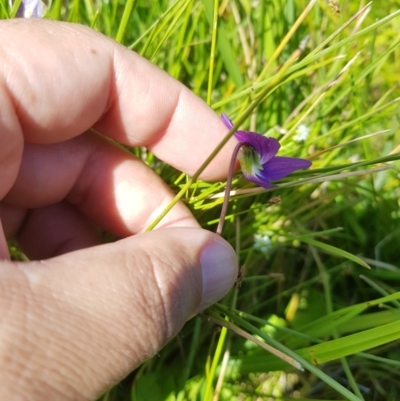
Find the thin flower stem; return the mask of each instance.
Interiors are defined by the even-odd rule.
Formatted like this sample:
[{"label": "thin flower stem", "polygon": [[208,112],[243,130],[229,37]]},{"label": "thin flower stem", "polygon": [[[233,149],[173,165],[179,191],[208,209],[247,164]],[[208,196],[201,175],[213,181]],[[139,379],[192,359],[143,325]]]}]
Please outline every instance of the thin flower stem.
[{"label": "thin flower stem", "polygon": [[241,147],[245,145],[244,143],[238,143],[234,149],[232,156],[228,173],[227,182],[225,192],[224,199],[219,222],[216,233],[221,236],[223,228],[228,207],[228,206],[232,184],[232,180],[234,172],[237,156],[241,148]]}]

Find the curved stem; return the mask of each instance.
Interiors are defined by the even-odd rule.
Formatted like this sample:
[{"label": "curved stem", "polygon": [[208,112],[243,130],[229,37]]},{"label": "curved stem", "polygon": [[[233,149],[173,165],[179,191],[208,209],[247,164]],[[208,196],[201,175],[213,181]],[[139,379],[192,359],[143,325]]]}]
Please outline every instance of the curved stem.
[{"label": "curved stem", "polygon": [[221,211],[220,219],[218,225],[216,232],[219,235],[221,235],[223,228],[228,207],[232,182],[237,156],[241,147],[245,145],[244,143],[238,143],[234,149],[232,156],[228,173],[227,181],[224,198],[223,205]]}]

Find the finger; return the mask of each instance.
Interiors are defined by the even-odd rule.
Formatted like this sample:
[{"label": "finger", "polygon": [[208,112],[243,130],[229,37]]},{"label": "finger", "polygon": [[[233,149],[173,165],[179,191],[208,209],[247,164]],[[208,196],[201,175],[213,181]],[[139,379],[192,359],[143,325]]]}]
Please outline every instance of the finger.
[{"label": "finger", "polygon": [[101,244],[103,242],[99,231],[78,211],[66,202],[62,202],[57,204],[30,210],[16,238],[23,252],[32,260],[36,260],[45,259],[73,251],[90,247]]},{"label": "finger", "polygon": [[[140,160],[111,141],[92,131],[62,143],[48,145],[26,144],[18,177],[13,187],[2,202],[27,209],[38,208],[61,202],[64,198],[99,226],[115,235],[122,237],[144,231],[147,227],[175,196],[165,183],[147,166]],[[186,226],[199,227],[197,223],[190,212],[183,204],[179,203],[171,210],[159,226]],[[43,236],[37,235],[38,240]]]},{"label": "finger", "polygon": [[31,260],[45,259],[68,252],[89,247],[100,244],[104,242],[98,230],[92,225],[90,221],[72,206],[64,201],[56,204],[39,208],[29,210],[0,203],[0,220],[3,224],[3,229],[5,234],[5,238],[15,238],[24,254]]},{"label": "finger", "polygon": [[94,399],[111,384],[120,379],[146,359],[153,355],[179,331],[188,317],[219,299],[230,289],[236,279],[237,263],[234,251],[223,239],[205,230],[185,228],[173,228],[141,234],[110,244],[70,253],[42,262],[19,264],[1,263],[0,314],[3,318],[0,342],[0,365],[4,367],[2,374],[4,399],[17,398],[28,391],[32,399],[82,400]]},{"label": "finger", "polygon": [[[82,26],[43,20],[14,20],[0,22],[0,54],[6,62],[0,69],[0,82],[2,89],[0,99],[0,109],[8,112],[5,122],[1,121],[0,130],[8,135],[2,141],[0,160],[8,159],[8,175],[1,182],[0,196],[8,191],[17,173],[22,150],[22,132],[26,141],[37,143],[55,143],[75,137],[93,126],[112,138],[131,146],[148,146],[159,158],[191,175],[211,152],[227,131],[222,122],[206,104],[181,84],[141,57],[98,33]],[[203,174],[204,179],[222,178],[228,170],[229,157],[235,145],[233,139]]]},{"label": "finger", "polygon": [[22,225],[27,214],[27,210],[24,208],[16,207],[9,205],[0,202],[0,219],[2,222],[3,228],[5,235],[5,237],[9,239],[15,237],[15,236]]},{"label": "finger", "polygon": [[1,219],[0,220],[0,261],[3,260],[9,260],[10,258],[10,256],[6,239],[3,229]]}]

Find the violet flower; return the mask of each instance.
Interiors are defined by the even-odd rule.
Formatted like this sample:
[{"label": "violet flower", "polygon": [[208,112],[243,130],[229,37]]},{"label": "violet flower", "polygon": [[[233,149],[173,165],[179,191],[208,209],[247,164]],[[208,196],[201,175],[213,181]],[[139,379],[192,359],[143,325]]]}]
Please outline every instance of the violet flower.
[{"label": "violet flower", "polygon": [[[273,138],[269,138],[255,132],[243,131],[238,131],[234,134],[238,142],[242,144],[241,151],[238,156],[242,171],[246,179],[266,189],[275,187],[275,185],[270,183],[270,180],[278,180],[283,178],[297,170],[311,167],[311,162],[305,159],[280,156],[276,156],[280,146],[279,142]],[[232,121],[224,114],[220,116],[229,130],[233,127]]]}]

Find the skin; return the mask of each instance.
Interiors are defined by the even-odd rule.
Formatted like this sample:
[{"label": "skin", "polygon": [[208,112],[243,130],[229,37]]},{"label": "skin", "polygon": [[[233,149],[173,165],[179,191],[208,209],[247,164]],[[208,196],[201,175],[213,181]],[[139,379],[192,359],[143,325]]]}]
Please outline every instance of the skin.
[{"label": "skin", "polygon": [[[193,174],[227,132],[218,116],[200,99],[184,86],[144,59],[96,32],[82,26],[39,20],[0,21],[0,123],[0,292],[0,399],[31,400],[83,400],[95,398],[163,347],[204,304],[200,255],[214,241],[230,247],[214,234],[201,229],[184,204],[177,204],[154,231],[145,234],[145,229],[173,198],[173,193],[151,169],[117,144],[147,147],[159,158],[187,174]],[[221,179],[227,174],[231,154],[236,143],[232,138],[201,176],[207,181]],[[6,241],[14,237],[31,262],[10,262]],[[98,226],[122,239],[111,244],[101,244]],[[237,272],[233,269],[227,273],[229,285],[233,285]]]}]

